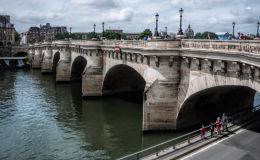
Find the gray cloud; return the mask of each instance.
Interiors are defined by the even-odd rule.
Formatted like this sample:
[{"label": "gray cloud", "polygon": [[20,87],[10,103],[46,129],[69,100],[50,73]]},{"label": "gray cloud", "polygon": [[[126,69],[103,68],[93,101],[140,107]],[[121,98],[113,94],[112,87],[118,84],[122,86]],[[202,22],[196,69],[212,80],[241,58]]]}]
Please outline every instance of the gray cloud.
[{"label": "gray cloud", "polygon": [[97,23],[97,29],[101,31],[101,24],[102,20],[106,23],[106,27],[116,28],[120,28],[130,32],[139,32],[149,27],[153,32],[155,24],[154,16],[157,11],[160,15],[159,22],[159,29],[163,31],[165,26],[168,26],[169,32],[177,32],[179,25],[179,14],[178,12],[181,7],[184,9],[183,22],[184,30],[190,23],[195,32],[208,31],[232,31],[232,22],[236,20],[236,31],[251,33],[255,33],[257,20],[260,20],[260,12],[259,8],[260,4],[260,0],[213,0],[141,0],[54,0],[46,0],[42,1],[36,0],[0,0],[0,13],[11,15],[12,23],[14,23],[18,31],[26,31],[31,26],[38,26],[47,22],[57,25],[73,26],[73,31],[83,31],[87,32],[93,30],[93,24]]}]

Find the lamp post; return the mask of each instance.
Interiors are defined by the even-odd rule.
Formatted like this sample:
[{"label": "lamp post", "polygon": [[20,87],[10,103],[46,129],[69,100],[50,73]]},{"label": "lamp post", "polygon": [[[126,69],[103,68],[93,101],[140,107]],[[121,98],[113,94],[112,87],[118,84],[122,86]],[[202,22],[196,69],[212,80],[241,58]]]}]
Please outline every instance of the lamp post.
[{"label": "lamp post", "polygon": [[71,33],[72,27],[68,28],[70,29],[69,38],[71,38]]},{"label": "lamp post", "polygon": [[165,28],[165,38],[167,38],[167,25]]},{"label": "lamp post", "polygon": [[258,22],[257,25],[257,32],[256,37],[259,37],[259,28],[260,22]]},{"label": "lamp post", "polygon": [[93,31],[95,35],[96,24],[94,24],[93,27],[94,27],[94,31]]},{"label": "lamp post", "polygon": [[232,26],[233,24],[233,38],[235,38],[235,32],[234,34],[235,30],[235,24],[236,24],[233,20]]},{"label": "lamp post", "polygon": [[106,23],[102,22],[102,37],[104,37],[104,24]]},{"label": "lamp post", "polygon": [[180,27],[178,33],[178,35],[183,35],[182,26],[182,17],[184,9],[183,11],[182,7],[179,11],[180,17]]},{"label": "lamp post", "polygon": [[158,28],[158,24],[159,14],[157,12],[155,16],[156,20],[156,25],[155,30],[154,37],[159,37]]}]

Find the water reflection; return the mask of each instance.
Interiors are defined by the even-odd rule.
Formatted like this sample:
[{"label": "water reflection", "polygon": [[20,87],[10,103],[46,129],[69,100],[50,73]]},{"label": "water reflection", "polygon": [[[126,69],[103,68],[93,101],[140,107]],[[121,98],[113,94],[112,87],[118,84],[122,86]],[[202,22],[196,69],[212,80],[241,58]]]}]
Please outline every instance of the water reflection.
[{"label": "water reflection", "polygon": [[78,83],[55,83],[55,76],[51,75],[43,75],[38,71],[33,70],[29,72],[2,72],[0,76],[0,87],[1,91],[0,98],[0,137],[1,141],[0,150],[0,159],[81,159],[113,159],[149,146],[174,137],[180,134],[171,133],[142,135],[141,127],[142,125],[142,105],[111,98],[100,100],[82,100],[80,91],[81,85]]}]

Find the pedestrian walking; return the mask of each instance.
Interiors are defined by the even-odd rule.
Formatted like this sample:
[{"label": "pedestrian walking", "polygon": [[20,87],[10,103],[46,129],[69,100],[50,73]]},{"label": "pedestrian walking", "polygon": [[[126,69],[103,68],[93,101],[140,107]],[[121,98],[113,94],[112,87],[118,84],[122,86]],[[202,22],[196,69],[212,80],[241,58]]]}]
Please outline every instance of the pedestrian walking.
[{"label": "pedestrian walking", "polygon": [[203,124],[202,127],[200,129],[201,135],[201,139],[204,139],[205,138],[205,134],[206,130]]},{"label": "pedestrian walking", "polygon": [[217,134],[221,134],[221,122],[220,117],[218,117],[215,124],[216,124],[216,128]]},{"label": "pedestrian walking", "polygon": [[228,126],[227,128],[228,124],[228,118],[226,114],[224,113],[223,113],[221,121],[222,122],[223,130],[224,131],[228,131]]},{"label": "pedestrian walking", "polygon": [[210,127],[211,139],[213,137],[214,133],[215,126],[213,122],[211,122]]}]

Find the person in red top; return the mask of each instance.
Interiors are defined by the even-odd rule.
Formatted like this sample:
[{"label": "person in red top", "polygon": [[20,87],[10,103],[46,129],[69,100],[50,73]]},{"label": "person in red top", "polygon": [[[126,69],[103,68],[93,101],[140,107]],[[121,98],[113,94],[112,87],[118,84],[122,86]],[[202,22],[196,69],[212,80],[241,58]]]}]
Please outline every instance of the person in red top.
[{"label": "person in red top", "polygon": [[206,130],[203,124],[202,127],[200,129],[201,134],[201,138],[204,139],[205,138],[205,134]]},{"label": "person in red top", "polygon": [[217,134],[221,134],[221,124],[220,117],[218,117],[215,124],[216,124],[216,126]]}]

